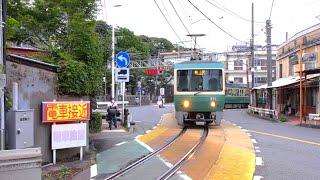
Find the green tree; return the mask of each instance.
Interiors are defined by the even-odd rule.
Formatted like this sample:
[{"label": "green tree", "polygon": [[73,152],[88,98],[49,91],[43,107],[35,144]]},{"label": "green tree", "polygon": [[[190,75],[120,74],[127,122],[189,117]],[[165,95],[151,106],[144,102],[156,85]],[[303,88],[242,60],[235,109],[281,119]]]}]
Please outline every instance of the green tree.
[{"label": "green tree", "polygon": [[97,0],[36,0],[32,1],[26,0],[9,0],[8,4],[9,16],[9,24],[7,30],[9,36],[8,40],[14,42],[27,44],[39,48],[50,51],[49,62],[59,64],[61,68],[58,76],[59,84],[59,93],[77,95],[95,95],[99,90],[103,72],[103,51],[99,42],[98,34],[95,31],[96,27],[95,20],[95,15],[97,11]]}]

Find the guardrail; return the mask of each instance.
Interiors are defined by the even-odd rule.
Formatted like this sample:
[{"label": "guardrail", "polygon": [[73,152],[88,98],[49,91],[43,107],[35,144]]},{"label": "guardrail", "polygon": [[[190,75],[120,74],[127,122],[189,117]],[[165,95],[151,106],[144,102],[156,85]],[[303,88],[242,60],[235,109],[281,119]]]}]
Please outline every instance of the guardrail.
[{"label": "guardrail", "polygon": [[248,104],[248,109],[249,113],[255,114],[263,117],[274,118],[276,118],[276,110],[268,109],[253,107],[249,105]]}]

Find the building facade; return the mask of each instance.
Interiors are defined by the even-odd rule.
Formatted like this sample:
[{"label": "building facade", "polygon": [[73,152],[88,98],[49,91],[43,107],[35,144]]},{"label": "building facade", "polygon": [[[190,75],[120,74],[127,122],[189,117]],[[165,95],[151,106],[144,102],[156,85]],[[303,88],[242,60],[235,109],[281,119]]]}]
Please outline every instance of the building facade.
[{"label": "building facade", "polygon": [[[251,82],[252,84],[251,72],[249,71],[252,63],[251,58],[251,53],[250,46],[244,45],[239,46],[233,46],[231,51],[226,52],[220,59],[220,60],[225,62],[225,67],[226,79],[227,83],[242,84],[248,84],[249,82],[249,87],[252,87]],[[252,68],[254,75],[254,87],[259,86],[267,82],[267,61],[266,46],[255,46],[254,51],[254,63]],[[276,50],[277,46],[273,45],[272,48],[272,78],[275,79],[276,77]]]},{"label": "building facade", "polygon": [[282,114],[295,115],[299,115],[300,111],[300,89],[299,84],[300,80],[300,76],[299,55],[299,51],[302,51],[302,75],[301,79],[303,82],[303,93],[302,110],[303,116],[307,116],[310,113],[320,113],[320,104],[319,106],[320,98],[319,88],[320,58],[320,23],[315,25],[297,33],[292,37],[279,46],[277,53],[277,79],[291,78],[297,80],[289,84],[275,88],[277,99],[277,111]]}]

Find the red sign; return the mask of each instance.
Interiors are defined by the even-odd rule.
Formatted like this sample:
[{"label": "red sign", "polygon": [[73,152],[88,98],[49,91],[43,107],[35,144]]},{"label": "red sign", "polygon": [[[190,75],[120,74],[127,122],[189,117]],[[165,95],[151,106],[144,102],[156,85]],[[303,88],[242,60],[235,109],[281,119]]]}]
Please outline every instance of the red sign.
[{"label": "red sign", "polygon": [[90,120],[90,102],[88,101],[58,101],[56,102],[43,102],[42,105],[42,122],[49,123],[64,122],[68,122],[85,121]]},{"label": "red sign", "polygon": [[159,70],[157,69],[148,69],[150,70],[145,70],[145,75],[155,75],[159,74]]}]

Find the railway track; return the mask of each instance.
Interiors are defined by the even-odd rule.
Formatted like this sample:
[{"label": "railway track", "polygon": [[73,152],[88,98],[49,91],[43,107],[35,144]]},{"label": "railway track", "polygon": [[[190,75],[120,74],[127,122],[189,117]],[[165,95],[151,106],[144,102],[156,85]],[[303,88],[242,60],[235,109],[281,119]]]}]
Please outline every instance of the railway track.
[{"label": "railway track", "polygon": [[[126,167],[106,178],[103,180],[108,180],[117,178],[127,173],[142,164],[163,151],[169,147],[187,131],[186,127],[181,130],[177,136],[176,136],[169,142],[160,148],[155,151],[150,153]],[[192,156],[205,140],[208,134],[208,128],[204,127],[202,135],[199,140],[182,158],[170,169],[161,175],[158,179],[160,180],[167,179],[177,172],[188,159]]]},{"label": "railway track", "polygon": [[158,178],[157,180],[165,180],[169,178],[173,175],[182,167],[184,163],[190,159],[196,152],[199,148],[204,142],[208,134],[208,127],[204,127],[204,130],[201,137],[197,143],[185,154],[182,158],[167,171]]}]

